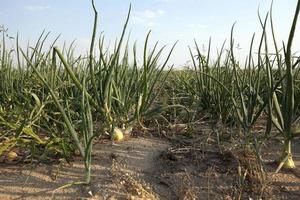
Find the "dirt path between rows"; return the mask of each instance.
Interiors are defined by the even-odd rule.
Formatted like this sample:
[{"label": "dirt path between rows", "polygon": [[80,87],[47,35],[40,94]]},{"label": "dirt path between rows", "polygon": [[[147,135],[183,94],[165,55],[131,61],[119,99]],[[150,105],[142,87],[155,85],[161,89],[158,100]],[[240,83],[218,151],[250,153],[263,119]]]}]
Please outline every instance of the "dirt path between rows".
[{"label": "dirt path between rows", "polygon": [[150,187],[143,183],[144,178],[149,178],[156,167],[156,160],[162,152],[170,146],[168,142],[156,139],[146,138],[133,138],[113,145],[110,141],[102,141],[94,145],[92,176],[92,186],[85,189],[82,187],[70,187],[65,189],[55,190],[66,183],[83,180],[84,174],[84,165],[80,159],[76,159],[71,165],[65,164],[61,166],[55,165],[48,165],[40,164],[37,166],[17,166],[9,165],[1,166],[0,171],[0,200],[13,199],[80,199],[84,198],[97,199],[134,199],[134,196],[144,196],[146,198],[155,198]]},{"label": "dirt path between rows", "polygon": [[[90,187],[76,186],[56,190],[61,186],[71,182],[83,180],[84,176],[84,166],[81,159],[77,158],[70,165],[66,163],[59,165],[34,164],[18,165],[0,164],[0,200],[13,199],[71,199],[128,200],[153,200],[158,199],[165,200],[220,199],[228,200],[237,199],[240,194],[242,199],[258,199],[260,188],[254,175],[249,172],[242,189],[238,182],[238,167],[242,157],[247,157],[247,154],[243,156],[234,151],[220,151],[216,144],[201,146],[199,140],[188,145],[181,145],[169,142],[163,139],[142,137],[140,138],[131,138],[115,144],[108,140],[99,140],[94,146],[92,176],[92,183]],[[271,161],[278,158],[280,146],[277,142],[270,142],[265,146],[263,157],[266,161],[265,164],[270,182],[261,199],[300,199],[300,170],[281,170],[278,174],[273,173],[278,165]],[[294,158],[298,169],[300,166],[300,140],[296,139],[293,145]]]}]

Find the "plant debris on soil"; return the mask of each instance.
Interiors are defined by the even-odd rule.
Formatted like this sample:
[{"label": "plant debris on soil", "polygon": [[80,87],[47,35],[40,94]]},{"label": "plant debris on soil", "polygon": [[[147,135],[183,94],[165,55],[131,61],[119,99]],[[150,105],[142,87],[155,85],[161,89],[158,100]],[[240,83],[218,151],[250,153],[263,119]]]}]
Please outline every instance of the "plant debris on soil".
[{"label": "plant debris on soil", "polygon": [[[64,162],[48,164],[40,163],[32,164],[18,163],[20,164],[2,162],[0,170],[0,199],[111,199],[127,199],[131,200],[138,199],[186,199],[266,199],[300,199],[300,176],[296,170],[282,170],[278,173],[274,173],[279,165],[272,161],[278,157],[279,149],[276,143],[269,142],[265,147],[263,158],[267,174],[266,181],[262,184],[253,153],[247,150],[224,145],[219,146],[212,137],[210,144],[199,142],[199,137],[203,138],[205,134],[198,134],[187,140],[184,144],[171,140],[155,137],[144,137],[126,138],[123,142],[114,143],[106,139],[101,139],[95,142],[95,149],[93,153],[92,183],[89,187],[81,186],[74,186],[61,189],[57,188],[82,178],[84,167],[81,159],[75,158],[73,162],[69,163]],[[294,158],[298,166],[300,161],[300,151],[295,149]]]}]

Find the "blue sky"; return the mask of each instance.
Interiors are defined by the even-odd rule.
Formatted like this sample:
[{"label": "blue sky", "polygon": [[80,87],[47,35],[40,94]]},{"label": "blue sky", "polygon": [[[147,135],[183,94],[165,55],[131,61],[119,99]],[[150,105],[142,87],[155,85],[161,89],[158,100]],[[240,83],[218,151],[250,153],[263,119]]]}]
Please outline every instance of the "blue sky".
[{"label": "blue sky", "polygon": [[[266,14],[271,4],[271,0],[177,0],[94,0],[100,15],[98,27],[98,33],[104,31],[107,41],[113,42],[120,35],[130,2],[132,5],[132,13],[128,30],[131,32],[131,41],[137,40],[139,45],[138,47],[142,52],[142,45],[148,31],[152,29],[151,44],[157,41],[162,45],[168,45],[169,48],[175,41],[180,40],[173,55],[170,63],[180,65],[189,60],[188,46],[193,46],[194,38],[205,51],[210,36],[212,39],[212,50],[215,51],[217,47],[220,47],[225,39],[229,39],[232,24],[236,21],[235,34],[235,40],[241,49],[237,50],[237,54],[242,58],[248,51],[250,40],[254,32],[260,34],[260,28],[257,13],[258,8],[262,15]],[[93,21],[93,14],[90,2],[89,0],[0,0],[0,24],[9,29],[9,34],[14,36],[19,32],[22,43],[26,44],[29,41],[34,42],[43,30],[51,31],[51,36],[48,43],[61,33],[60,44],[65,41],[70,42],[76,39],[77,48],[79,53],[86,52],[89,45],[89,40],[91,33]],[[286,41],[297,1],[295,0],[274,0],[273,13],[278,41],[282,40]],[[295,51],[300,44],[300,32],[297,30],[294,48],[295,46]]]}]

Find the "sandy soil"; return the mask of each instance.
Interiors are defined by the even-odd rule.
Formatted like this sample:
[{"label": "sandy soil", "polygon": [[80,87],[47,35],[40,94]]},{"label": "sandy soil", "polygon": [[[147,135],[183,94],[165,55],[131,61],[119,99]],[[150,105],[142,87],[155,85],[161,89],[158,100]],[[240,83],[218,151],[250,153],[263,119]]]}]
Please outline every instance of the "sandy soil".
[{"label": "sandy soil", "polygon": [[[89,188],[77,187],[70,187],[65,189],[55,190],[66,183],[83,180],[84,170],[84,166],[81,160],[77,159],[70,165],[66,164],[60,165],[48,165],[40,164],[37,166],[30,165],[28,166],[2,165],[0,169],[0,200],[11,199],[82,199],[86,198],[97,199],[123,199],[134,198],[134,196],[145,195],[152,197],[151,190],[146,184],[142,185],[141,179],[146,176],[150,176],[156,167],[156,159],[161,153],[169,147],[169,143],[158,139],[136,138],[113,144],[109,141],[103,141],[99,142],[94,145],[92,177],[93,184]],[[129,188],[128,184],[132,184]]]},{"label": "sandy soil", "polygon": [[[81,160],[77,158],[72,164],[50,165],[41,164],[18,165],[0,164],[0,200],[13,199],[106,199],[112,200],[117,199],[127,199],[131,200],[142,199],[182,200],[203,199],[224,199],[228,200],[235,199],[300,199],[300,173],[296,170],[281,170],[278,174],[273,173],[278,165],[271,161],[278,157],[279,145],[272,142],[266,145],[263,157],[265,166],[268,171],[268,181],[262,194],[260,194],[261,188],[256,179],[256,174],[249,171],[243,184],[239,184],[238,165],[245,165],[248,158],[251,162],[251,155],[246,154],[242,156],[243,152],[230,151],[225,149],[219,149],[214,140],[207,140],[211,145],[204,146],[198,139],[185,144],[172,143],[160,138],[131,138],[113,145],[109,140],[100,140],[94,145],[92,183],[90,187],[75,186],[64,189],[56,189],[65,184],[74,181],[83,180],[84,173],[84,167]],[[294,156],[297,166],[300,167],[300,140],[296,139],[294,145]],[[240,160],[243,156],[246,160]]]}]

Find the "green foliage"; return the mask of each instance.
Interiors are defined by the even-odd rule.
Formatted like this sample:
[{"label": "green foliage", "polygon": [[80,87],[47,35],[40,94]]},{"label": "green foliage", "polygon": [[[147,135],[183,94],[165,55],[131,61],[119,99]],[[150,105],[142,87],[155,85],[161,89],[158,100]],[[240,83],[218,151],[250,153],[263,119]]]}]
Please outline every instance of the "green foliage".
[{"label": "green foliage", "polygon": [[[151,31],[147,35],[144,43],[142,63],[138,63],[136,43],[131,48],[125,38],[131,11],[130,7],[119,39],[112,50],[106,46],[104,34],[97,35],[97,23],[98,13],[92,0],[92,6],[95,16],[90,48],[88,55],[75,57],[73,43],[68,47],[59,48],[55,46],[58,36],[53,42],[48,51],[43,47],[50,33],[42,33],[35,44],[24,49],[19,47],[19,36],[16,37],[16,49],[8,49],[6,45],[7,39],[7,30],[1,30],[2,36],[0,47],[0,156],[10,149],[18,147],[31,149],[32,158],[47,159],[54,155],[68,159],[77,151],[83,159],[86,169],[86,183],[90,182],[91,159],[93,139],[106,132],[113,133],[115,129],[130,129],[135,126],[145,126],[145,122],[158,116],[170,123],[188,123],[189,136],[192,134],[192,123],[205,118],[221,123],[223,127],[231,126],[242,128],[242,134],[235,135],[243,145],[252,147],[256,155],[263,174],[263,165],[261,159],[261,147],[266,140],[277,136],[271,133],[272,126],[276,127],[284,143],[279,167],[293,167],[291,144],[292,139],[300,135],[300,104],[299,57],[294,58],[291,50],[300,8],[300,2],[298,2],[287,45],[283,43],[281,51],[276,41],[272,12],[263,19],[259,16],[262,32],[259,41],[258,49],[254,50],[255,34],[251,40],[248,56],[244,64],[239,63],[235,55],[234,26],[231,31],[229,45],[225,42],[217,53],[216,59],[212,59],[211,39],[206,53],[201,51],[196,40],[194,49],[190,48],[191,64],[184,69],[175,70],[167,65],[176,43],[170,49],[165,58],[161,61],[162,55],[166,47],[159,48],[157,43],[150,49],[149,44]],[[266,117],[267,121],[265,134],[256,134],[252,128],[262,117]],[[275,54],[270,53],[266,30],[269,21],[271,25],[272,39]]]}]

